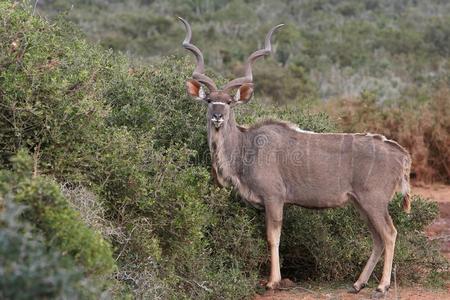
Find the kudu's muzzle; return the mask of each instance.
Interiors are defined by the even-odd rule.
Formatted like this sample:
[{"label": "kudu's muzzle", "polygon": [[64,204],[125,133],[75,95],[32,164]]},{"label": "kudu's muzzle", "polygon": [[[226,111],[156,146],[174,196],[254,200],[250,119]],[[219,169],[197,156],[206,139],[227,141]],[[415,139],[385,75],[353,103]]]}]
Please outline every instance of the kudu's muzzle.
[{"label": "kudu's muzzle", "polygon": [[214,113],[211,119],[211,121],[216,129],[219,129],[222,125],[224,121],[222,114],[216,113]]}]

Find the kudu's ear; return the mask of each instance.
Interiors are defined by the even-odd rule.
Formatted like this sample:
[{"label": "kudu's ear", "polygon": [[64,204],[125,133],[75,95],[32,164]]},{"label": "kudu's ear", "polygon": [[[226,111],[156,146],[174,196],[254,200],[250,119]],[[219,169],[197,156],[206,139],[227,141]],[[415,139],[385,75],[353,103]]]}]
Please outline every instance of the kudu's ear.
[{"label": "kudu's ear", "polygon": [[237,104],[244,103],[248,102],[251,98],[253,94],[254,89],[253,88],[253,84],[251,83],[245,83],[241,85],[237,91],[234,97],[234,103]]},{"label": "kudu's ear", "polygon": [[206,94],[202,85],[196,80],[191,79],[186,81],[186,86],[188,94],[198,100],[205,100],[206,96]]}]

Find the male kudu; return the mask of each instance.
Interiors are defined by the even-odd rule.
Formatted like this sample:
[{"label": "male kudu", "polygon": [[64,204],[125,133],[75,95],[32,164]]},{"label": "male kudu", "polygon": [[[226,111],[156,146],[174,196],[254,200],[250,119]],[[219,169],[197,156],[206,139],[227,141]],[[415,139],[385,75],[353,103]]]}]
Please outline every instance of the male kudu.
[{"label": "male kudu", "polygon": [[233,80],[227,84],[222,89],[218,89],[214,81],[204,74],[204,62],[202,53],[195,45],[191,44],[191,28],[186,20],[179,18],[184,23],[187,34],[182,46],[195,55],[197,63],[191,79],[186,82],[187,92],[196,99],[208,104],[207,116],[208,142],[212,158],[212,171],[216,180],[222,185],[231,183],[245,200],[252,204],[265,208],[267,237],[270,248],[271,270],[267,288],[276,288],[281,280],[279,260],[279,246],[284,204],[293,204],[309,208],[328,208],[339,207],[350,201],[356,206],[367,224],[373,239],[373,250],[361,274],[352,287],[352,292],[358,293],[365,285],[384,250],[384,265],[382,278],[376,290],[375,296],[384,296],[390,285],[391,273],[395,242],[397,233],[388,211],[388,205],[398,185],[400,185],[403,196],[403,206],[406,211],[410,210],[409,193],[409,175],[411,160],[407,151],[396,142],[376,134],[347,134],[317,133],[300,130],[294,125],[286,122],[269,120],[248,128],[240,126],[236,123],[232,108],[236,104],[249,102],[253,92],[252,63],[271,52],[271,35],[281,24],[271,29],[265,38],[265,48],[251,53],[245,65],[245,76]]}]

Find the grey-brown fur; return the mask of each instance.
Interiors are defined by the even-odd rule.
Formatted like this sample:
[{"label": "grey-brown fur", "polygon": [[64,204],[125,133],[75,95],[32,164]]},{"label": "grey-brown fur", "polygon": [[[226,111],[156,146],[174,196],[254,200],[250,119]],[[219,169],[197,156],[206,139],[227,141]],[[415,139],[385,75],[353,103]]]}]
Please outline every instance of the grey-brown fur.
[{"label": "grey-brown fur", "polygon": [[[396,232],[388,212],[388,205],[396,189],[400,186],[405,197],[405,210],[410,206],[408,201],[410,157],[406,150],[398,144],[380,135],[364,134],[322,134],[298,131],[289,123],[269,120],[248,128],[239,127],[235,122],[231,109],[228,120],[222,129],[217,130],[208,123],[208,137],[212,158],[212,167],[221,185],[230,184],[237,189],[245,200],[252,204],[266,209],[266,220],[269,244],[278,251],[279,236],[281,228],[283,204],[292,204],[310,208],[330,208],[342,206],[351,201],[360,212],[369,228],[374,240],[374,250],[360,278],[354,285],[354,292],[358,292],[367,282],[384,248],[389,247],[386,253],[383,277],[378,288],[379,295],[383,295],[389,286]],[[279,274],[279,264],[277,259],[272,269],[269,287],[275,288],[281,278]],[[271,256],[278,257],[278,253]]]},{"label": "grey-brown fur", "polygon": [[[278,250],[279,246],[284,204],[292,204],[310,208],[328,208],[339,207],[350,202],[358,209],[370,230],[373,240],[372,254],[358,279],[353,285],[352,292],[359,292],[366,284],[377,262],[384,251],[384,260],[383,275],[377,288],[376,296],[383,296],[389,288],[396,235],[397,233],[388,211],[388,205],[396,189],[400,186],[404,197],[404,209],[409,211],[409,175],[411,160],[407,151],[397,143],[381,135],[365,133],[349,134],[317,133],[304,131],[287,122],[269,120],[246,128],[237,125],[231,106],[249,101],[253,92],[251,65],[257,58],[270,53],[270,37],[277,25],[267,35],[265,49],[254,52],[246,64],[246,76],[232,81],[222,90],[218,90],[213,82],[202,74],[194,71],[194,79],[186,81],[188,93],[196,99],[204,101],[208,105],[207,116],[208,139],[212,160],[212,172],[220,185],[230,184],[235,187],[246,201],[265,210],[266,218],[267,239],[270,247],[271,271],[267,288],[276,288],[281,280]],[[196,69],[202,70],[203,58],[200,51],[190,43],[190,27],[186,20],[182,20],[189,32],[183,44],[186,48],[196,54],[198,65]],[[204,92],[202,83],[211,87],[208,93]],[[232,98],[230,88],[237,88],[236,94]]]},{"label": "grey-brown fur", "polygon": [[[361,134],[321,134],[296,131],[292,125],[283,122],[270,120],[253,126],[247,129],[236,125],[231,114],[227,128],[219,132],[210,127],[210,143],[213,160],[213,167],[221,182],[234,183],[238,178],[241,185],[247,186],[253,194],[249,197],[243,193],[245,199],[256,204],[263,204],[265,199],[274,197],[283,199],[285,203],[290,203],[312,208],[324,208],[340,206],[350,199],[382,187],[390,197],[402,178],[405,167],[409,167],[410,160],[406,151],[396,143],[379,135]],[[216,145],[222,144],[220,152]],[[386,204],[391,199],[386,199]]]}]

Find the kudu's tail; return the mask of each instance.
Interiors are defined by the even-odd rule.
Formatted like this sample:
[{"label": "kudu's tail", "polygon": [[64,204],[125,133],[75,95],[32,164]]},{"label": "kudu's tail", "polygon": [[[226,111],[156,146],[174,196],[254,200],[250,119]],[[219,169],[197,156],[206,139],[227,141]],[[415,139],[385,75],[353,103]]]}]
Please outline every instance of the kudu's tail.
[{"label": "kudu's tail", "polygon": [[401,192],[403,196],[402,206],[404,211],[408,213],[410,213],[411,209],[410,192],[410,185],[409,181],[411,165],[411,158],[408,154],[405,158],[401,180]]}]

